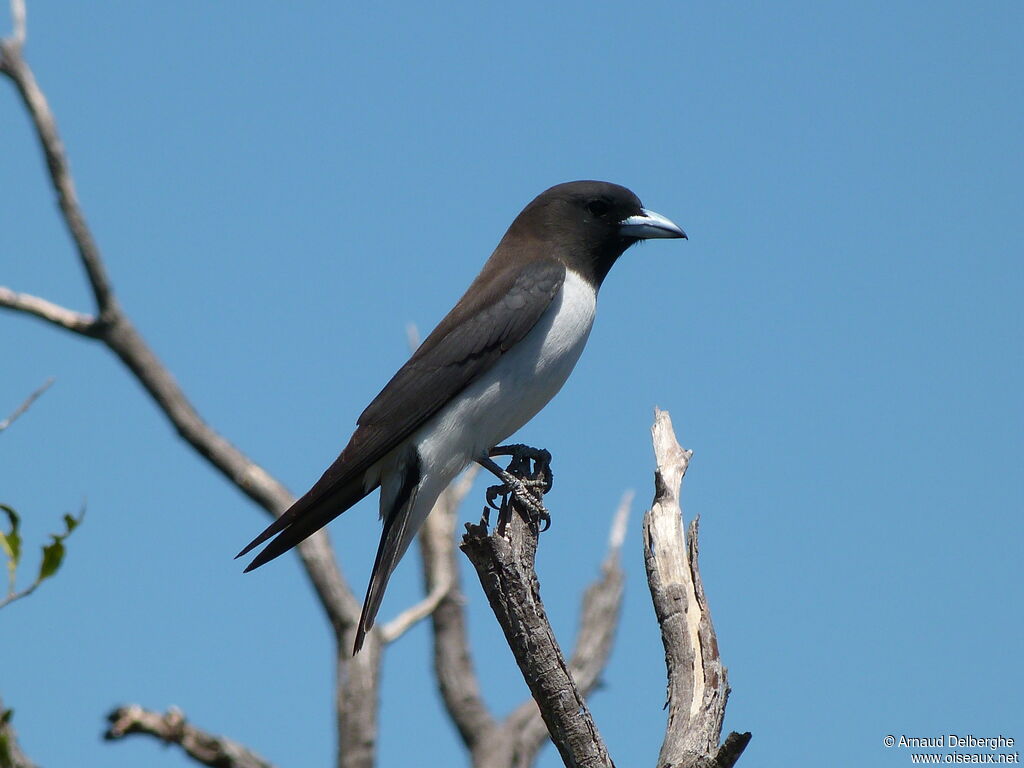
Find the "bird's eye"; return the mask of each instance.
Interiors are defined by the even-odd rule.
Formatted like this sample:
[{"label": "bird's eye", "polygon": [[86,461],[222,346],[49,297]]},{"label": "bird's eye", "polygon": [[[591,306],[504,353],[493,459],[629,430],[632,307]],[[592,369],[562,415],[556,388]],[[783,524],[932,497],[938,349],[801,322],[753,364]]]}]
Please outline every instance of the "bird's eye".
[{"label": "bird's eye", "polygon": [[609,209],[609,204],[602,200],[594,200],[587,203],[586,207],[589,212],[595,216],[600,217],[607,213]]}]

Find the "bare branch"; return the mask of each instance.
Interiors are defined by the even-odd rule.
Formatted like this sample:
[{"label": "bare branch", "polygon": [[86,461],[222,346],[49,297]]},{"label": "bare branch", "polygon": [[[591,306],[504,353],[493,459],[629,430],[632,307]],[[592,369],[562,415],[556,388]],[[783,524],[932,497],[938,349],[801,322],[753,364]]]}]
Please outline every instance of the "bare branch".
[{"label": "bare branch", "polygon": [[730,732],[709,763],[706,768],[732,768],[735,764],[745,749],[752,736],[750,732],[739,733],[735,732]]},{"label": "bare branch", "polygon": [[[44,96],[22,54],[22,42],[24,35],[24,6],[15,1],[12,9],[15,15],[15,39],[0,41],[0,70],[13,81],[32,120],[45,157],[52,184],[57,195],[61,212],[74,242],[94,295],[101,320],[106,320],[117,308],[103,262],[78,200],[64,149],[57,128],[55,119]],[[20,26],[22,38],[18,38],[20,4]]]},{"label": "bare branch", "polygon": [[608,544],[609,550],[604,563],[617,559],[625,539],[632,505],[636,493],[631,489],[624,492],[616,511],[610,531]]},{"label": "bare branch", "polygon": [[[32,314],[63,328],[101,340],[125,364],[185,441],[235,486],[274,517],[281,514],[294,499],[284,486],[204,422],[170,373],[141,336],[116,300],[100,253],[80,207],[65,152],[49,106],[22,54],[21,42],[17,37],[0,41],[0,71],[13,81],[33,122],[60,207],[95,298],[98,317],[79,315],[42,299],[21,295],[4,288],[0,305]],[[300,560],[332,627],[338,647],[339,767],[356,768],[372,765],[376,738],[378,662],[375,654],[364,653],[353,659],[342,649],[352,647],[351,633],[358,620],[360,605],[342,575],[325,531],[319,531],[297,546]]]},{"label": "bare branch", "polygon": [[461,547],[476,568],[481,584],[544,720],[553,742],[566,766],[611,767],[612,763],[584,699],[574,681],[546,616],[534,567],[537,542],[536,528],[524,521],[520,515],[514,513],[503,537],[495,533],[488,534],[483,525],[468,525]]},{"label": "bare branch", "polygon": [[[41,582],[36,581],[21,591],[12,591],[0,600],[0,610],[13,603],[29,596],[40,586]],[[2,763],[0,763],[0,768],[2,768]]]},{"label": "bare branch", "polygon": [[[0,41],[0,70],[14,82],[31,117],[44,154],[63,217],[75,243],[96,300],[99,318],[80,315],[39,298],[0,288],[0,306],[27,312],[73,332],[96,337],[104,342],[133,373],[182,437],[202,456],[261,507],[276,516],[289,506],[293,498],[284,486],[205,423],[183,393],[175,380],[142,338],[116,301],[99,251],[78,202],[71,173],[52,112],[23,55],[17,38]],[[342,577],[324,532],[319,532],[299,546],[300,559],[337,634],[356,622],[360,606]]]},{"label": "bare branch", "polygon": [[13,27],[13,33],[12,38],[18,45],[23,46],[26,39],[26,13],[24,0],[11,0],[11,8]]},{"label": "bare branch", "polygon": [[95,318],[90,315],[74,311],[35,296],[16,292],[4,286],[0,286],[0,307],[29,314],[65,329],[78,334],[90,337],[97,337],[97,326]]},{"label": "bare branch", "polygon": [[9,416],[0,422],[0,433],[5,430],[31,407],[36,400],[54,383],[55,379],[51,376],[41,385],[27,397],[25,401]]},{"label": "bare branch", "polygon": [[354,625],[344,632],[335,649],[336,669],[335,709],[336,713],[337,745],[336,765],[340,768],[371,768],[375,767],[379,716],[378,690],[379,686],[381,656],[383,647],[379,640],[379,630],[375,629],[366,635],[363,647],[355,657],[351,655],[356,629]]},{"label": "bare branch", "polygon": [[[281,514],[292,503],[292,498],[283,485],[214,430],[201,418],[182,391],[174,378],[148,346],[126,316],[118,310],[117,319],[103,330],[102,339],[120,358],[149,393],[183,439],[246,495],[274,516]],[[336,632],[355,624],[359,613],[359,604],[341,575],[325,532],[320,530],[297,547],[305,569]]]},{"label": "bare branch", "polygon": [[[625,491],[613,519],[609,536],[609,548],[600,569],[600,576],[585,590],[575,646],[569,664],[570,673],[584,696],[588,696],[595,688],[610,658],[615,634],[620,619],[625,576],[619,559],[634,496],[633,491]],[[537,752],[547,739],[548,733],[535,702],[531,699],[521,704],[507,719],[505,723],[516,731],[521,764],[532,764]]]},{"label": "bare branch", "polygon": [[191,758],[198,763],[215,768],[273,768],[272,764],[244,746],[229,739],[206,732],[190,724],[180,710],[172,708],[166,713],[151,712],[135,704],[115,709],[107,717],[109,724],[103,739],[113,741],[122,739],[129,735],[138,734],[152,736],[168,744],[177,745]]},{"label": "bare branch", "polygon": [[689,542],[684,539],[679,493],[692,453],[679,447],[668,412],[657,409],[652,433],[656,459],[654,504],[644,517],[644,551],[649,585],[664,644],[668,674],[668,722],[658,764],[692,768],[725,765],[718,758],[736,760],[750,736],[733,734],[720,749],[719,742],[729,691],[726,670],[721,661],[698,567],[698,520],[694,520],[689,529]]},{"label": "bare branch", "polygon": [[609,538],[609,549],[602,564],[600,577],[588,587],[584,594],[579,628],[576,642],[570,662],[570,669],[584,696],[594,688],[610,656],[621,610],[625,577],[620,561],[620,552],[634,494],[628,490],[623,496],[614,517]]},{"label": "bare branch", "polygon": [[431,615],[448,592],[451,585],[447,582],[438,582],[427,596],[421,601],[402,612],[380,629],[380,639],[383,644],[389,644],[398,639],[419,622]]}]

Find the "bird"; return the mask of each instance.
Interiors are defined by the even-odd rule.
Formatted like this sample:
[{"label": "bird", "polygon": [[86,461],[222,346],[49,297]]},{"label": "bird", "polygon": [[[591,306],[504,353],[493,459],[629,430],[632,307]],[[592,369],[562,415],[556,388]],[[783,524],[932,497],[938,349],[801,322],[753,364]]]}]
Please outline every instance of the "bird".
[{"label": "bird", "polygon": [[241,557],[272,538],[245,569],[246,573],[282,555],[378,488],[383,529],[354,640],[353,655],[360,650],[379,610],[388,580],[442,491],[469,463],[478,462],[510,483],[516,482],[490,459],[493,449],[533,418],[562,387],[582,353],[594,321],[598,291],[613,264],[635,243],[652,238],[687,238],[686,232],[666,217],[645,208],[631,190],[607,181],[575,181],[555,185],[537,196],[520,212],[462,297],[360,415],[348,444],[317,482],[236,556]]}]

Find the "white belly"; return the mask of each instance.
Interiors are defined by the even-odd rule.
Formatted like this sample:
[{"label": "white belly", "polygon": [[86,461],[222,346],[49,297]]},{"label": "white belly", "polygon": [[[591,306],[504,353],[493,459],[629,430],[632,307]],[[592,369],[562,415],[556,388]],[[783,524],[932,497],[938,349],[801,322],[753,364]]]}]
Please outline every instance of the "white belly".
[{"label": "white belly", "polygon": [[564,284],[545,313],[527,335],[501,358],[494,366],[447,405],[415,433],[413,440],[418,449],[425,474],[434,475],[430,479],[440,484],[438,493],[469,463],[509,437],[541,410],[562,387],[578,360],[589,336],[596,310],[596,294],[593,288],[573,271],[567,270]]},{"label": "white belly", "polygon": [[385,581],[426,518],[440,494],[464,467],[510,436],[534,416],[561,388],[578,360],[590,333],[596,309],[596,294],[592,287],[575,273],[568,270],[563,286],[534,328],[490,369],[416,431],[410,438],[419,455],[420,480],[402,510],[392,510],[407,471],[401,463],[406,460],[405,443],[367,472],[366,480],[368,487],[381,482],[380,510],[382,518],[390,514],[397,514],[394,533],[398,538],[395,558],[387,567]]}]

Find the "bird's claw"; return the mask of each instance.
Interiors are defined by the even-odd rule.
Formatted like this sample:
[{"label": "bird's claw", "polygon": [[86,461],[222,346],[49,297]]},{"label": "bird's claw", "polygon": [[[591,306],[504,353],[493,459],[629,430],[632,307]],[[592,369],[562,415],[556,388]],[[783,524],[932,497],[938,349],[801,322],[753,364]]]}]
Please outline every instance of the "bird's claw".
[{"label": "bird's claw", "polygon": [[537,517],[538,533],[546,531],[550,528],[551,522],[551,517],[549,512],[542,506]]},{"label": "bird's claw", "polygon": [[[539,449],[523,444],[512,444],[501,446],[495,446],[489,453],[489,457],[502,456],[512,456],[506,471],[531,480],[542,478],[544,482],[539,487],[543,488],[542,494],[549,493],[553,485],[553,473],[551,469],[551,453],[545,449]],[[530,469],[530,460],[534,464],[532,473]]]},{"label": "bird's claw", "polygon": [[[488,507],[499,511],[497,529],[499,535],[504,535],[505,528],[515,506],[528,515],[531,522],[537,526],[538,532],[547,530],[550,526],[550,515],[544,506],[542,498],[552,487],[551,456],[548,451],[521,445],[497,446],[489,452],[489,456],[507,455],[512,457],[506,469],[502,469],[489,460],[481,462],[486,466],[501,480],[501,484],[487,487],[486,498]],[[489,513],[489,509],[485,508],[485,513]]]},{"label": "bird's claw", "polygon": [[[551,456],[548,451],[523,445],[496,446],[476,461],[501,480],[501,484],[488,487],[486,491],[487,506],[484,507],[482,521],[486,525],[489,521],[489,510],[495,509],[499,511],[497,532],[502,535],[514,509],[518,508],[521,513],[529,516],[529,521],[536,526],[538,532],[547,530],[550,526],[550,515],[543,504],[543,496],[552,488]],[[512,456],[505,470],[495,463],[491,456]]]},{"label": "bird's claw", "polygon": [[504,503],[504,501],[500,504],[495,502],[499,496],[504,497],[509,493],[508,489],[503,485],[496,485],[490,486],[486,489],[486,500],[487,504],[491,509],[500,510]]},{"label": "bird's claw", "polygon": [[505,527],[510,519],[514,503],[518,503],[529,514],[532,519],[543,521],[545,525],[541,530],[546,530],[550,523],[550,516],[539,499],[534,494],[532,488],[538,485],[537,481],[525,480],[508,473],[503,484],[488,487],[486,491],[487,505],[484,509],[484,519],[485,524],[489,523],[489,513],[492,508],[498,511],[498,535],[504,535]]}]

